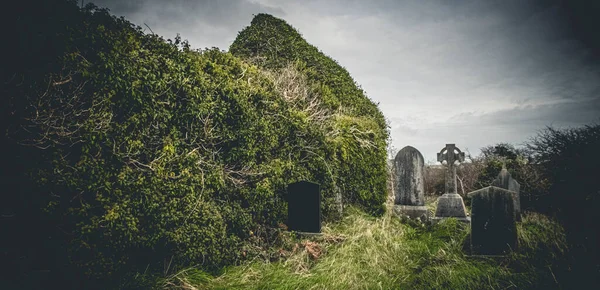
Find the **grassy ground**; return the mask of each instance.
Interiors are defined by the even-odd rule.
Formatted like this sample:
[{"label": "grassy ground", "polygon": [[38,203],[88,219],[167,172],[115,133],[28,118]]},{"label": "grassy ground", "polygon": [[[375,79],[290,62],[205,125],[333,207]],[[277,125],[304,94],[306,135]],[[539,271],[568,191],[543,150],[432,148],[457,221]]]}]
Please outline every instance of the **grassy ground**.
[{"label": "grassy ground", "polygon": [[341,223],[323,225],[323,236],[308,238],[293,238],[290,234],[286,243],[277,250],[281,258],[273,263],[258,258],[241,265],[227,268],[219,275],[213,276],[193,268],[181,272],[167,279],[164,285],[169,288],[200,289],[512,289],[540,289],[563,288],[555,273],[566,250],[566,245],[562,228],[554,222],[539,214],[526,213],[518,225],[519,235],[519,249],[507,257],[499,259],[469,257],[465,251],[468,247],[469,228],[453,219],[433,225],[399,219],[388,214],[379,218],[371,217],[355,209],[349,209]]}]

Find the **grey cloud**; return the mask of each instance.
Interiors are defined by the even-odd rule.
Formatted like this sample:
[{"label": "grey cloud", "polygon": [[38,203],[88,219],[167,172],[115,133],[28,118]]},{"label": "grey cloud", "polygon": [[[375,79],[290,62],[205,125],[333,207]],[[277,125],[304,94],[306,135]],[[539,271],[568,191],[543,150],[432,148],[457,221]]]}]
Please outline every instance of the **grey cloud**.
[{"label": "grey cloud", "polygon": [[284,15],[285,13],[280,9],[255,2],[240,0],[229,0],[225,1],[211,0],[180,0],[176,1],[146,0],[123,1],[115,0],[98,0],[93,2],[98,6],[109,8],[114,15],[124,16],[135,24],[144,27],[146,23],[154,32],[167,38],[173,38],[178,32],[183,39],[187,39],[193,47],[200,48],[216,46],[226,51],[239,31],[250,24],[253,14],[266,13]]},{"label": "grey cloud", "polygon": [[216,26],[225,26],[240,29],[249,24],[245,19],[249,17],[253,14],[264,12],[281,14],[282,10],[255,2],[240,0],[229,0],[225,1],[213,0],[179,0],[173,1],[151,0],[135,0],[131,1],[109,0],[97,0],[93,2],[100,6],[106,6],[115,14],[155,13],[157,16],[161,17],[164,22],[182,22],[190,24],[196,21],[209,24]]},{"label": "grey cloud", "polygon": [[454,143],[476,155],[481,147],[500,142],[521,143],[547,125],[576,126],[595,121],[600,114],[600,68],[589,32],[576,33],[587,22],[574,19],[568,14],[573,11],[571,1],[549,0],[499,0],[487,1],[471,0],[401,1],[317,0],[295,1],[288,0],[176,1],[169,2],[145,0],[133,1],[99,0],[98,4],[108,6],[115,14],[124,16],[138,25],[149,24],[155,32],[169,38],[179,33],[196,48],[216,46],[226,50],[241,29],[249,24],[254,13],[266,12],[284,19],[299,30],[307,40],[344,66],[380,107],[391,123],[392,145],[398,148],[411,144],[419,149],[427,160],[435,160],[435,154],[447,143]]},{"label": "grey cloud", "polygon": [[149,4],[147,0],[133,0],[129,1],[109,0],[98,0],[94,1],[86,1],[91,2],[95,4],[100,7],[107,8],[113,13],[118,14],[126,15],[134,13],[139,11],[143,9],[145,5]]},{"label": "grey cloud", "polygon": [[568,102],[535,106],[530,105],[519,107],[509,110],[501,110],[496,112],[478,116],[474,115],[469,116],[465,115],[459,117],[463,123],[472,124],[480,123],[484,126],[501,126],[513,128],[517,128],[527,126],[542,128],[547,125],[568,126],[574,126],[594,122],[599,117],[598,113],[600,110],[600,97],[580,102]]},{"label": "grey cloud", "polygon": [[[435,153],[446,143],[455,143],[459,146],[469,149],[470,153],[477,155],[482,147],[502,142],[506,142],[521,145],[547,126],[553,126],[559,128],[575,127],[600,121],[600,97],[582,102],[568,102],[548,105],[530,106],[522,106],[511,109],[497,111],[492,113],[480,114],[475,112],[463,113],[453,116],[450,122],[441,122],[437,124],[423,126],[421,129],[417,124],[407,130],[418,130],[419,135],[406,134],[407,129],[401,127],[397,128],[393,126],[392,133],[395,137],[394,142],[394,147],[402,147],[410,144],[421,150],[426,160],[435,161]],[[432,140],[437,140],[433,145]]]}]

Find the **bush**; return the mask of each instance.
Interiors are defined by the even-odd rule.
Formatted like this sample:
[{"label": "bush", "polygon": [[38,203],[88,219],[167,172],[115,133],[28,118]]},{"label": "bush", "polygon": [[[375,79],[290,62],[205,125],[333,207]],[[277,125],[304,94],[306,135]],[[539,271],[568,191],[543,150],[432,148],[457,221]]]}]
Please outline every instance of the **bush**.
[{"label": "bush", "polygon": [[594,278],[592,273],[600,270],[600,257],[598,250],[600,231],[597,225],[599,219],[600,199],[600,181],[597,176],[600,171],[600,156],[596,153],[600,145],[600,125],[596,124],[582,127],[562,130],[549,127],[530,140],[528,147],[532,154],[534,162],[540,166],[543,176],[549,181],[549,192],[534,203],[536,210],[556,215],[565,227],[567,238],[572,247],[575,257],[574,273],[583,276],[575,279],[593,279],[588,281],[592,283]]},{"label": "bush", "polygon": [[482,148],[482,154],[473,162],[479,164],[479,174],[474,186],[478,189],[489,186],[497,177],[504,166],[511,175],[520,185],[521,208],[525,209],[536,210],[536,200],[545,195],[548,188],[548,180],[543,176],[539,165],[532,161],[531,152],[525,148],[519,148],[507,143],[499,143],[495,145]]}]

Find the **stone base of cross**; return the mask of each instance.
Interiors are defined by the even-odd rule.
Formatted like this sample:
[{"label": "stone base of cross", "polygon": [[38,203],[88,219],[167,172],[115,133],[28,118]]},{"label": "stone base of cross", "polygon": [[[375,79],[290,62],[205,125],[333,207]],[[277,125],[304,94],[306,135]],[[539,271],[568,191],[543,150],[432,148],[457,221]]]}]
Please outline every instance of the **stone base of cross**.
[{"label": "stone base of cross", "polygon": [[456,218],[461,221],[468,222],[471,220],[467,215],[465,206],[462,197],[457,194],[456,175],[456,167],[465,160],[465,154],[453,144],[447,144],[437,155],[437,160],[442,163],[446,161],[445,192],[438,200],[434,221],[451,217]]}]

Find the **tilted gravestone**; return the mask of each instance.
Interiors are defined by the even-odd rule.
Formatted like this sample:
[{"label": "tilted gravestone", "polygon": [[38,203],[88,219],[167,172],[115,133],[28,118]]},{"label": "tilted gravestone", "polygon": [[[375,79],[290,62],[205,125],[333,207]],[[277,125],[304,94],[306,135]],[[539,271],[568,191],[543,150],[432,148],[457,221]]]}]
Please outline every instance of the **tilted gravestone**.
[{"label": "tilted gravestone", "polygon": [[470,218],[467,216],[463,198],[457,193],[456,174],[456,168],[460,163],[464,161],[465,154],[453,144],[447,144],[437,155],[437,160],[442,163],[446,160],[445,188],[445,192],[442,196],[438,198],[435,216],[433,220],[438,221],[442,219],[452,217],[464,222],[469,222]]},{"label": "tilted gravestone", "polygon": [[515,216],[514,199],[515,192],[494,186],[490,186],[476,191],[470,192],[467,196],[471,198],[471,248],[472,254],[479,255],[502,255],[507,253],[517,247],[517,232]]},{"label": "tilted gravestone", "polygon": [[321,233],[321,200],[320,185],[318,184],[306,181],[300,181],[288,185],[288,221],[287,225],[289,230],[300,232],[317,233]]},{"label": "tilted gravestone", "polygon": [[515,192],[514,199],[516,220],[521,221],[520,195],[520,185],[517,181],[513,179],[511,175],[506,168],[503,168],[495,180],[493,181],[491,185],[509,190]]},{"label": "tilted gravestone", "polygon": [[420,218],[425,221],[428,217],[428,211],[424,201],[424,182],[423,178],[424,172],[424,160],[422,154],[416,149],[410,146],[406,146],[399,151],[395,157],[393,166],[394,170],[394,204],[393,211],[396,215],[403,216],[408,216],[411,218]]}]

